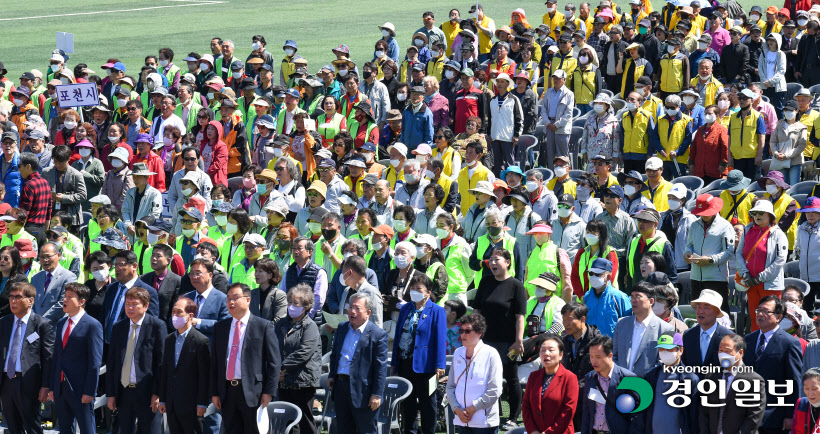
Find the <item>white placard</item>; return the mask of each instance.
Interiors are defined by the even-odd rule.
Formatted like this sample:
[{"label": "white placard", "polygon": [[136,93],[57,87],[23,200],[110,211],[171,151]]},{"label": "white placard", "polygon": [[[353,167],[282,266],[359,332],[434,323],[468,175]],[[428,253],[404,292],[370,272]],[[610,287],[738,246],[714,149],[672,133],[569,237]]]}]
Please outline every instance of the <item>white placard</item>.
[{"label": "white placard", "polygon": [[60,32],[56,32],[56,48],[63,51],[68,54],[74,54],[74,36],[72,33]]},{"label": "white placard", "polygon": [[83,83],[65,84],[56,86],[56,93],[59,108],[66,108],[92,106],[99,105],[99,95],[97,89],[96,83],[91,82],[89,83]]}]

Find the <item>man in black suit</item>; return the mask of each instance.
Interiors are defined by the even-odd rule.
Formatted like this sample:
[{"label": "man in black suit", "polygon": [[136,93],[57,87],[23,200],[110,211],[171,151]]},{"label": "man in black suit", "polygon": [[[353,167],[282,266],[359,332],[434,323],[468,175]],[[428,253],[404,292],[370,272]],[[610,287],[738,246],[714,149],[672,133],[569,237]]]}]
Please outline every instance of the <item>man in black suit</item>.
[{"label": "man in black suit", "polygon": [[228,433],[242,434],[259,433],[255,415],[258,408],[267,406],[276,394],[281,364],[281,357],[273,324],[250,313],[251,289],[243,283],[235,283],[229,286],[227,297],[227,305],[231,318],[220,321],[214,327],[213,348],[211,354],[210,390],[215,407],[221,410],[224,430]]},{"label": "man in black suit", "polygon": [[105,343],[110,342],[111,331],[116,323],[125,316],[125,304],[126,292],[133,287],[141,287],[148,291],[150,299],[147,313],[156,317],[159,315],[159,302],[157,291],[149,285],[140,280],[137,272],[138,268],[138,259],[136,254],[129,250],[119,251],[114,257],[113,262],[116,281],[111,283],[107,288],[104,303],[105,318],[103,323]]},{"label": "man in black suit", "polygon": [[686,366],[721,366],[718,357],[718,351],[721,339],[732,331],[717,323],[717,319],[723,315],[720,306],[724,299],[717,291],[705,289],[698,298],[690,303],[695,310],[698,326],[687,330],[683,335],[684,351],[682,357],[682,363]]},{"label": "man in black suit", "polygon": [[163,366],[159,391],[160,404],[159,411],[166,415],[171,434],[199,434],[203,432],[201,418],[205,413],[210,402],[209,387],[210,363],[210,341],[192,325],[197,309],[196,303],[191,299],[184,297],[178,299],[173,307],[171,321],[175,331],[167,336],[165,342]]},{"label": "man in black suit", "polygon": [[5,371],[0,378],[0,396],[2,400],[3,416],[8,426],[8,433],[43,433],[40,423],[40,404],[48,400],[48,378],[50,370],[54,340],[54,334],[50,321],[32,312],[36,289],[26,281],[11,284],[9,295],[11,313],[0,319],[0,352],[5,362]]},{"label": "man in black suit", "polygon": [[133,287],[126,292],[125,313],[127,318],[115,324],[112,331],[107,360],[106,391],[108,398],[108,408],[113,411],[118,411],[118,420],[121,434],[131,433],[135,425],[139,434],[159,434],[161,427],[161,419],[157,411],[159,404],[159,382],[166,329],[165,324],[158,318],[147,314],[151,296],[145,288]]},{"label": "man in black suit", "polygon": [[[600,332],[596,326],[586,324],[586,318],[588,314],[588,309],[586,305],[576,302],[571,302],[562,306],[561,313],[566,335],[562,338],[565,349],[561,364],[576,375],[579,383],[579,391],[583,389],[586,374],[593,370],[589,355],[589,344],[593,338],[600,336]],[[578,406],[573,418],[574,426],[580,428],[582,419],[582,406]]]},{"label": "man in black suit", "polygon": [[[170,263],[173,258],[173,249],[169,246],[165,244],[155,244],[152,250],[150,261],[152,271],[141,276],[140,280],[149,285],[157,291],[159,300],[159,319],[167,323],[171,315],[171,309],[179,296],[181,277],[169,270]],[[172,326],[168,323],[168,332],[173,330]]]},{"label": "man in black suit", "polygon": [[[705,406],[698,401],[699,428],[698,432],[705,434],[734,433],[756,433],[761,423],[766,405],[766,395],[762,393],[760,401],[754,401],[754,406],[739,406],[736,397],[736,391],[730,387],[733,381],[740,380],[751,382],[758,382],[760,391],[765,390],[765,383],[762,377],[757,373],[746,370],[743,361],[746,345],[743,337],[732,333],[722,337],[719,348],[719,357],[725,365],[724,372],[707,375],[705,379],[713,381],[720,386],[719,380],[725,380],[726,398],[722,402],[717,391],[706,396],[709,405]],[[718,426],[721,421],[723,426]],[[717,406],[722,403],[726,405]]]},{"label": "man in black suit", "polygon": [[[747,349],[743,357],[744,364],[752,367],[765,381],[773,380],[781,392],[787,382],[791,381],[792,393],[785,397],[785,402],[792,405],[788,407],[774,406],[766,407],[759,433],[781,433],[788,430],[791,425],[792,407],[799,397],[802,377],[802,349],[799,341],[778,326],[786,311],[786,307],[778,295],[767,295],[761,299],[755,312],[756,320],[760,329],[744,337]],[[766,398],[768,402],[776,402],[777,398],[769,392],[772,387],[766,387]]]},{"label": "man in black suit", "polygon": [[331,391],[337,414],[337,424],[352,432],[354,427],[361,434],[375,434],[377,429],[377,417],[383,393],[388,368],[387,355],[388,334],[369,320],[372,310],[372,302],[366,293],[356,293],[349,299],[348,322],[341,323],[337,329],[330,360],[330,368],[327,385]]}]

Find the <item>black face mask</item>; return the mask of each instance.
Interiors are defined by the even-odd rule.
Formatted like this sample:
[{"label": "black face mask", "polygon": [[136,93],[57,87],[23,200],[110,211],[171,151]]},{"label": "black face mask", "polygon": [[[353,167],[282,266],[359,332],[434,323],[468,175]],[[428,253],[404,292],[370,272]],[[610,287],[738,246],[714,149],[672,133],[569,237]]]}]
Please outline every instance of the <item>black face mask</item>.
[{"label": "black face mask", "polygon": [[281,251],[287,251],[291,249],[292,241],[288,240],[277,240],[277,245]]},{"label": "black face mask", "polygon": [[496,237],[500,234],[504,227],[500,227],[488,226],[487,229],[488,232],[491,237]]},{"label": "black face mask", "polygon": [[338,232],[337,230],[327,229],[322,229],[321,231],[323,236],[325,240],[332,240],[336,237]]},{"label": "black face mask", "polygon": [[365,80],[369,79],[372,76],[372,72],[370,71],[363,71],[362,75]]}]

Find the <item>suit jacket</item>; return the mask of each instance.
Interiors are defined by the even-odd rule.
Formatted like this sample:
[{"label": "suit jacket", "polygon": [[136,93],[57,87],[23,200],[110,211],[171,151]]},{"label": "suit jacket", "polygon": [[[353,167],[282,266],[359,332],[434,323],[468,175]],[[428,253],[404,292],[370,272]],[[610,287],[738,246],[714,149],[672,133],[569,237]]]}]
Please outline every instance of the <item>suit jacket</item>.
[{"label": "suit jacket", "polygon": [[175,342],[177,337],[176,330],[165,338],[163,357],[163,367],[160,379],[159,395],[160,401],[165,403],[168,411],[187,412],[195,411],[197,405],[207,407],[211,401],[209,390],[210,360],[210,340],[193,327],[188,332],[180,353],[178,361],[175,365]]},{"label": "suit jacket", "polygon": [[720,366],[720,362],[718,358],[718,350],[720,342],[724,336],[734,332],[723,326],[717,323],[717,327],[710,340],[707,350],[705,360],[701,354],[700,345],[701,326],[697,326],[687,330],[683,335],[684,351],[680,361],[686,366]]},{"label": "suit jacket", "polygon": [[560,364],[556,373],[542,397],[542,387],[545,373],[544,369],[539,369],[531,373],[528,378],[522,404],[522,411],[523,419],[527,432],[543,432],[547,431],[556,433],[575,434],[573,419],[577,404],[579,391],[577,377]]},{"label": "suit jacket", "polygon": [[[753,407],[742,407],[737,404],[735,396],[735,389],[729,388],[725,401],[722,432],[727,433],[756,434],[763,418],[766,405],[766,395],[762,394],[760,400],[755,402]],[[703,434],[719,434],[718,424],[721,407],[716,407],[698,405],[699,432]],[[760,391],[766,390],[764,379],[756,372],[742,372],[735,375],[734,381],[743,380],[760,382]],[[710,404],[717,404],[719,400],[718,393],[713,393],[705,396]],[[716,381],[722,379],[722,373],[708,374],[705,379]]]},{"label": "suit jacket", "polygon": [[[772,335],[760,357],[758,357],[758,345],[761,331],[757,330],[745,337],[746,349],[743,359],[743,363],[754,368],[754,372],[760,373],[764,380],[774,380],[776,384],[783,384],[788,380],[793,381],[793,393],[785,398],[786,403],[794,404],[800,395],[800,391],[802,387],[802,349],[799,340],[778,328]],[[784,419],[792,416],[792,407],[776,407],[770,406],[765,409],[761,428],[781,429]],[[767,388],[766,399],[771,402],[775,402],[777,398],[769,394]]]},{"label": "suit jacket", "polygon": [[[626,369],[622,368],[616,364],[611,371],[609,385],[606,394],[609,400],[614,405],[605,405],[605,415],[610,432],[615,433],[643,433],[642,417],[627,414],[623,414],[616,410],[614,406],[615,401],[619,395],[617,388],[621,380],[627,376],[636,376],[634,373]],[[590,391],[593,388],[598,389],[596,376],[597,372],[593,370],[586,375],[585,382],[581,395],[578,399],[582,401],[583,414],[581,430],[581,434],[591,434],[594,426],[594,422],[596,402],[589,397]]]},{"label": "suit jacket", "polygon": [[[40,388],[49,387],[48,380],[51,367],[54,342],[54,334],[51,321],[31,311],[23,336],[20,351],[20,360],[23,388],[23,395],[30,397],[36,397]],[[17,321],[17,316],[10,314],[0,318],[0,356],[5,369],[6,359],[11,348],[11,343],[13,323]],[[3,386],[3,382],[8,380],[7,375],[0,375],[0,390]],[[36,334],[36,338],[32,337]]]},{"label": "suit jacket", "polygon": [[[412,357],[413,372],[433,374],[438,369],[446,369],[446,345],[447,341],[446,334],[447,329],[446,322],[446,313],[442,307],[428,299],[424,306],[416,327]],[[392,367],[398,372],[400,356],[400,342],[406,320],[411,316],[415,309],[415,304],[411,302],[403,305],[399,313],[396,325],[396,333],[393,343]]]},{"label": "suit jacket", "polygon": [[[149,402],[152,394],[158,395],[159,389],[159,381],[163,356],[164,342],[166,335],[166,325],[162,320],[146,313],[139,331],[135,347],[133,365],[140,402]],[[125,317],[113,326],[107,355],[106,396],[119,398],[123,388],[121,384],[121,373],[124,365],[128,339],[131,329],[131,320]]]},{"label": "suit jacket", "polygon": [[[82,205],[88,198],[84,178],[81,172],[70,166],[66,170],[63,179],[61,192],[63,196],[59,209],[67,211],[72,216],[72,225],[77,226],[82,225]],[[56,177],[56,166],[52,166],[42,170],[42,176],[47,180],[53,191],[57,192]],[[56,201],[54,204],[56,210],[58,203]]]},{"label": "suit jacket", "polygon": [[[276,396],[281,364],[281,355],[273,323],[256,316],[250,315],[242,343],[241,368],[242,387],[246,405],[255,409],[259,406],[262,394]],[[227,383],[226,379],[230,331],[233,323],[234,318],[230,317],[216,323],[214,327],[213,348],[211,352],[210,383],[211,396],[218,396],[225,403]]]},{"label": "suit jacket", "polygon": [[[163,321],[169,321],[172,309],[179,296],[181,277],[169,270],[163,280],[158,292],[158,306],[159,312],[157,316]],[[153,271],[140,276],[139,280],[152,287],[155,276]],[[168,328],[169,333],[174,329]]]},{"label": "suit jacket", "polygon": [[[110,313],[115,307],[117,295],[119,288],[120,282],[115,280],[107,287],[104,303],[104,308],[103,325],[104,329],[108,327],[108,322],[110,317]],[[151,285],[145,283],[138,278],[132,287],[140,287],[146,289],[150,296],[150,301],[148,309],[148,314],[158,317],[159,313],[159,300],[157,292]],[[125,303],[123,302],[117,321],[126,318],[124,309]],[[122,294],[123,298],[125,293]]]},{"label": "suit jacket", "polygon": [[[641,342],[637,349],[638,354],[634,356],[635,361],[632,370],[637,376],[642,376],[650,369],[658,363],[658,352],[656,349],[657,342],[661,332],[674,331],[673,327],[653,314],[650,317],[648,326],[642,337]],[[632,337],[635,321],[635,315],[626,317],[620,319],[616,325],[613,337],[614,345],[613,354],[613,359],[617,365],[626,368],[628,367],[630,357]]]},{"label": "suit jacket", "polygon": [[586,333],[580,338],[577,352],[573,356],[572,343],[568,335],[562,338],[565,349],[561,364],[575,374],[578,379],[579,385],[579,389],[583,388],[586,374],[594,369],[589,358],[589,343],[593,338],[602,335],[595,325],[588,325]]},{"label": "suit jacket", "polygon": [[[382,396],[384,388],[388,365],[387,360],[387,351],[388,337],[387,332],[370,321],[368,321],[356,347],[350,366],[350,377],[358,379],[350,383],[351,400],[354,407],[363,408],[369,405],[371,395]],[[346,334],[352,329],[349,322],[341,323],[336,332],[331,353],[329,378],[334,380],[337,373],[339,360]]]},{"label": "suit jacket", "polygon": [[[698,376],[692,373],[671,373],[665,379],[665,381],[674,381],[687,382],[691,383],[693,392],[691,405],[682,408],[679,420],[681,434],[695,434],[699,433],[698,429],[697,412],[697,403],[694,401],[699,398],[697,391]],[[648,408],[639,414],[642,418],[642,422],[647,434],[653,434],[654,405],[659,400],[668,398],[662,395],[673,387],[670,383],[663,383],[659,388],[658,381],[664,367],[664,364],[659,364],[646,373],[644,378],[654,390],[654,398]],[[686,366],[684,363],[680,366]]]},{"label": "suit jacket", "polygon": [[50,388],[56,396],[60,395],[62,384],[60,379],[62,371],[65,375],[65,383],[76,396],[85,395],[96,396],[97,383],[102,362],[103,342],[103,329],[101,324],[86,312],[74,326],[64,347],[62,346],[63,328],[69,317],[61,318],[55,325],[55,341],[50,383]]},{"label": "suit jacket", "polygon": [[43,270],[34,275],[31,279],[31,284],[35,287],[37,292],[33,308],[34,312],[54,322],[64,316],[63,307],[63,299],[65,291],[65,284],[77,281],[77,276],[58,264],[53,273],[48,288],[45,288],[45,283],[47,276],[47,272]]},{"label": "suit jacket", "polygon": [[[230,317],[227,307],[227,295],[215,289],[212,289],[200,310],[198,317],[201,321],[197,328],[199,331],[211,340],[213,340],[214,331],[214,327],[217,322]],[[195,290],[183,295],[186,297],[196,301],[197,291]]]}]

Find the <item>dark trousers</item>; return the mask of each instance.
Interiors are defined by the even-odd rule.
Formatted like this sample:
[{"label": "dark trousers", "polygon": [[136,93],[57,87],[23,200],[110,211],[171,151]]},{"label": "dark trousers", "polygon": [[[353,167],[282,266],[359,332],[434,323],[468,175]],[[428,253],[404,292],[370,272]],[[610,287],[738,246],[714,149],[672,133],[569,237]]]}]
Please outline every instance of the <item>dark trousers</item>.
[{"label": "dark trousers", "polygon": [[226,434],[258,434],[258,426],[256,422],[256,418],[257,408],[247,406],[241,382],[236,386],[231,386],[229,381],[226,387],[226,394],[222,402],[221,412],[223,421],[223,427]]},{"label": "dark trousers", "polygon": [[687,171],[688,167],[684,164],[676,161],[663,161],[663,171],[662,175],[665,180],[671,181],[675,178],[687,175]]},{"label": "dark trousers", "polygon": [[723,300],[721,306],[721,310],[728,313],[729,309],[728,301],[729,293],[728,282],[724,281],[703,281],[691,280],[692,299],[698,299],[703,289],[707,289],[714,290],[722,296]]},{"label": "dark trousers", "polygon": [[45,225],[26,224],[24,227],[25,230],[35,238],[38,244],[38,249],[44,245],[47,241],[46,236],[46,230]]},{"label": "dark trousers", "polygon": [[627,173],[633,170],[637,171],[642,174],[645,173],[645,168],[646,158],[640,160],[636,160],[624,159],[624,168],[623,173]]},{"label": "dark trousers", "polygon": [[715,178],[708,176],[705,175],[700,178],[704,181],[704,186],[707,186],[718,179],[722,179],[720,178]]},{"label": "dark trousers", "polygon": [[784,100],[786,95],[786,91],[776,92],[774,87],[769,88],[763,88],[763,94],[769,98],[771,104],[774,106],[778,119],[783,119],[783,114],[782,112]]},{"label": "dark trousers", "polygon": [[511,142],[492,140],[492,148],[494,159],[493,166],[490,168],[496,177],[496,178],[500,177],[500,174],[503,169],[517,164],[515,160],[515,149]]},{"label": "dark trousers", "polygon": [[336,417],[335,426],[342,427],[336,432],[356,432],[359,434],[377,434],[377,418],[379,409],[372,411],[369,406],[362,408],[354,407],[351,400],[350,379],[341,379],[338,375],[335,380],[332,394],[336,411]]},{"label": "dark trousers", "polygon": [[315,388],[311,387],[307,388],[289,389],[280,387],[278,390],[278,398],[282,401],[291,403],[300,408],[303,416],[298,425],[292,429],[291,434],[317,434],[317,429],[312,416]]},{"label": "dark trousers", "polygon": [[72,391],[67,381],[61,383],[59,394],[55,392],[55,401],[58,419],[59,432],[75,434],[75,429],[74,425],[76,421],[79,426],[79,432],[83,434],[96,434],[95,419],[93,409],[93,403],[84,404],[81,402],[82,394]]},{"label": "dark trousers", "polygon": [[175,409],[172,411],[167,411],[167,421],[170,433],[173,434],[203,434],[202,422],[202,418],[196,415],[196,410],[190,411]]},{"label": "dark trousers", "polygon": [[475,427],[471,427],[457,426],[458,434],[498,434],[498,427],[479,428]]},{"label": "dark trousers", "polygon": [[[36,393],[32,396],[23,392],[22,378],[18,376],[12,379],[3,378],[4,384],[0,396],[2,403],[3,417],[8,426],[7,432],[11,434],[16,434],[20,433],[31,434],[35,433],[42,434],[43,432],[40,422],[40,403]],[[6,375],[6,372],[0,372],[0,375]]]},{"label": "dark trousers", "polygon": [[741,171],[745,177],[749,178],[753,181],[755,181],[761,177],[761,168],[755,164],[755,158],[746,158],[742,159],[733,159],[734,168]]},{"label": "dark trousers", "polygon": [[511,360],[507,355],[512,342],[488,342],[486,343],[496,349],[502,360],[502,374],[503,378],[506,382],[506,389],[510,410],[510,415],[509,420],[517,422],[521,414],[522,396],[522,389],[518,377],[518,366],[517,362]]},{"label": "dark trousers", "polygon": [[803,309],[807,312],[813,312],[815,308],[815,304],[817,299],[818,293],[820,290],[820,282],[809,282],[810,290],[808,294],[804,298],[803,305]]},{"label": "dark trousers", "polygon": [[150,403],[150,395],[146,401],[137,388],[123,388],[116,400],[119,429],[118,431],[123,434],[130,434],[134,432],[134,426],[137,434],[156,434],[161,432],[161,418],[159,413],[154,413],[151,408]]},{"label": "dark trousers", "polygon": [[437,419],[437,397],[435,393],[431,395],[429,389],[430,378],[436,374],[422,373],[415,373],[412,367],[412,358],[407,359],[401,359],[399,363],[399,376],[406,379],[411,382],[413,389],[411,394],[406,400],[402,402],[403,432],[409,434],[415,434],[419,431],[416,428],[417,413],[421,414],[420,426],[422,434],[435,434],[436,423]]},{"label": "dark trousers", "polygon": [[614,75],[607,75],[606,71],[602,71],[604,75],[604,78],[607,89],[611,91],[616,95],[620,93],[620,91],[622,80],[622,76],[618,74]]}]

